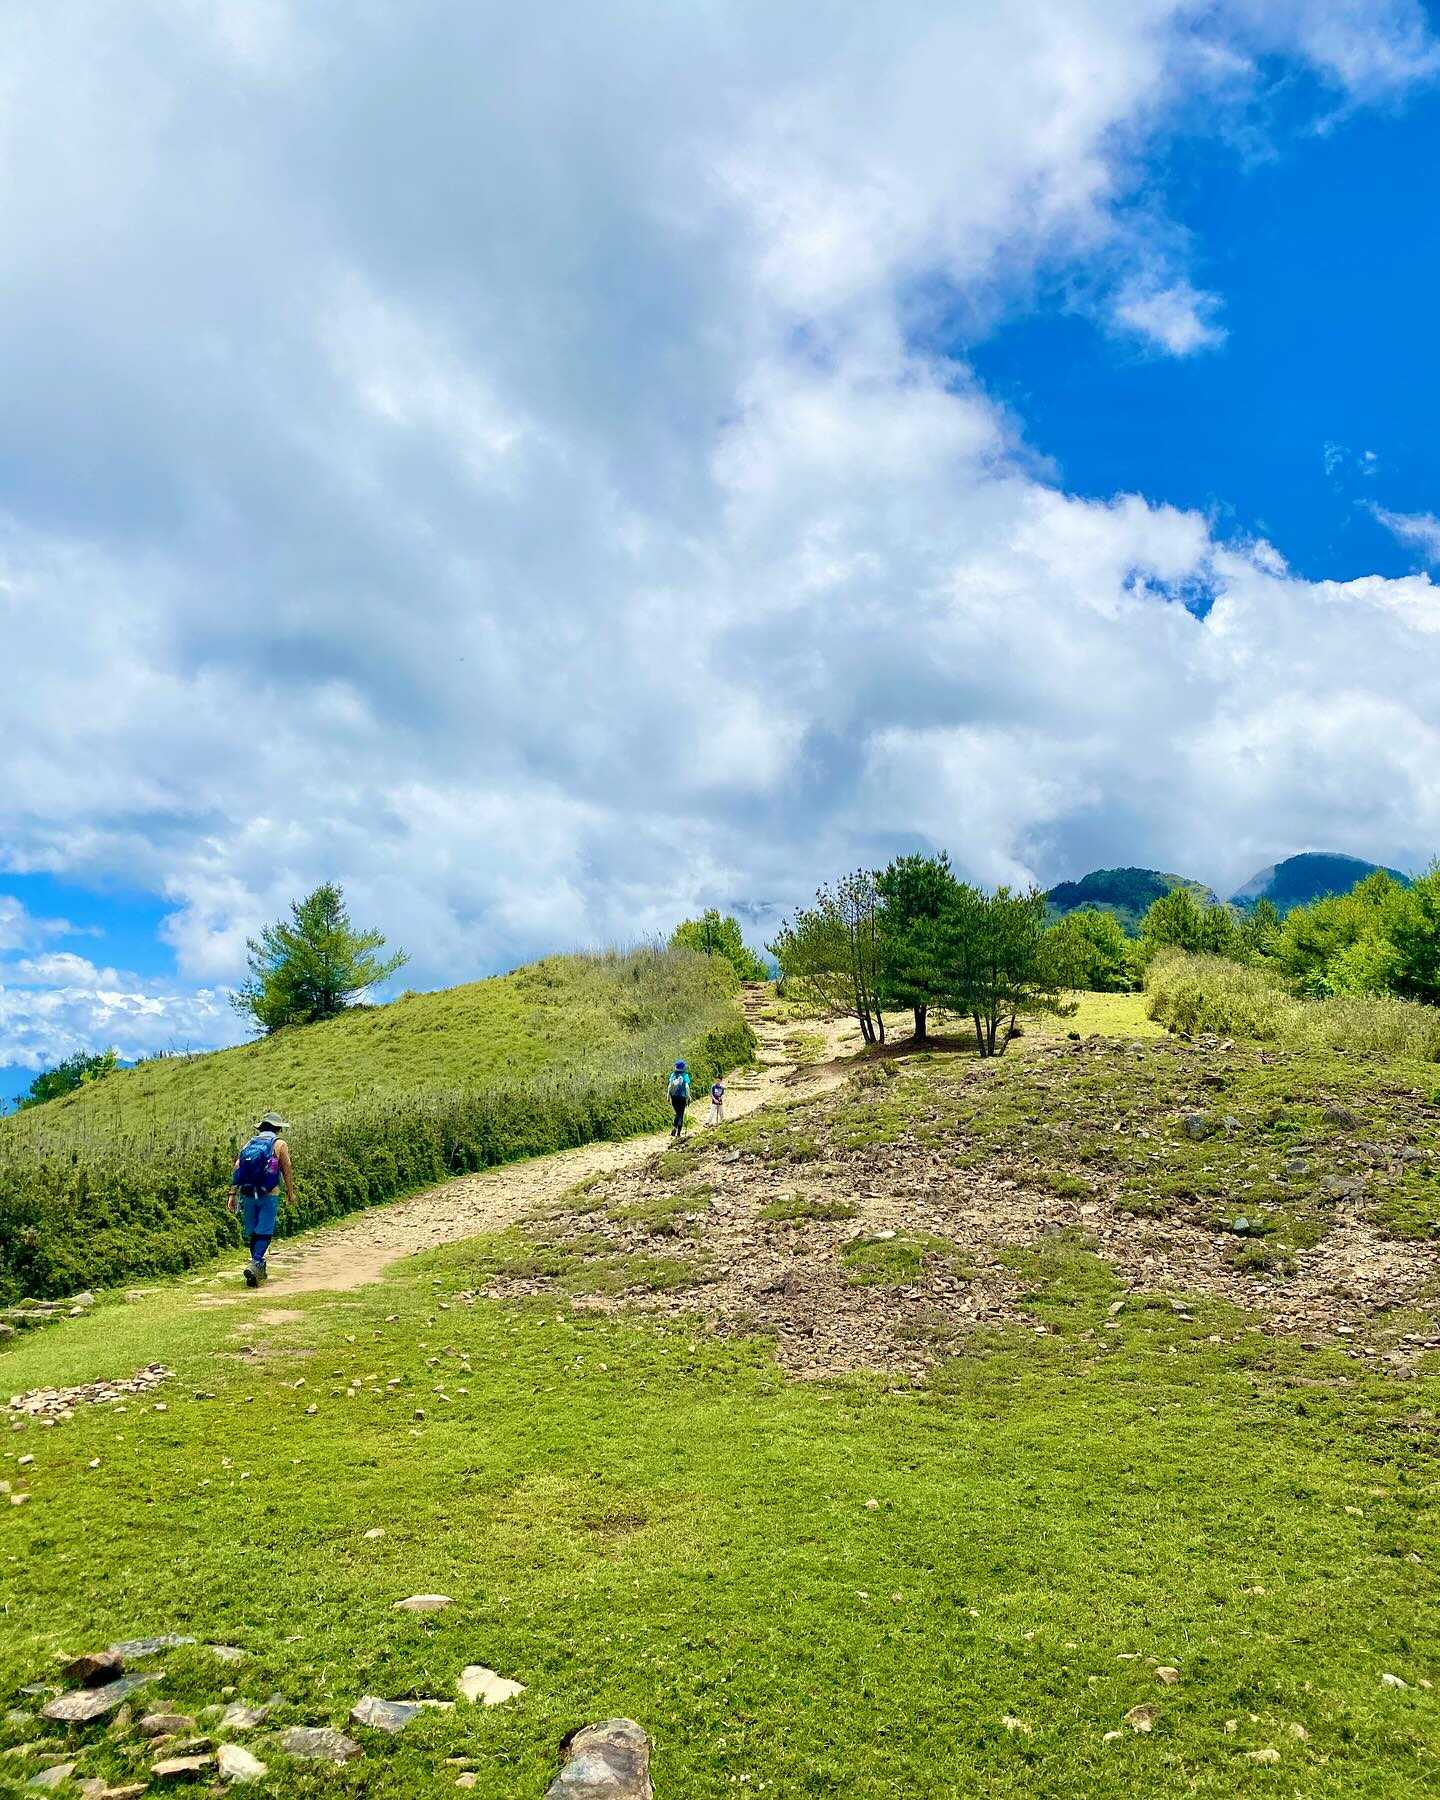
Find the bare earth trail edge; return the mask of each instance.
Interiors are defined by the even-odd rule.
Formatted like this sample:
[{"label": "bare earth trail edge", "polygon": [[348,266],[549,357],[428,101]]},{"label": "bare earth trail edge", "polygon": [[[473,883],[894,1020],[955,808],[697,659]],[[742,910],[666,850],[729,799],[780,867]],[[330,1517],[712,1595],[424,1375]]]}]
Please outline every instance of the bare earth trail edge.
[{"label": "bare earth trail edge", "polygon": [[[461,1177],[403,1200],[281,1243],[271,1253],[267,1295],[282,1298],[306,1293],[351,1291],[378,1279],[390,1266],[410,1256],[471,1237],[505,1230],[581,1181],[640,1165],[668,1143],[668,1131],[617,1141],[595,1143]],[[726,1118],[744,1117],[786,1092],[814,1093],[838,1086],[847,1072],[846,1063],[862,1046],[855,1021],[803,1021],[805,1030],[824,1035],[824,1051],[817,1062],[799,1067],[785,1055],[784,1042],[802,1027],[799,1021],[778,1023],[765,1019],[765,1000],[747,990],[743,1006],[759,1042],[759,1072],[727,1079]],[[691,1108],[689,1131],[702,1130],[709,1097],[701,1094]],[[235,1304],[239,1295],[204,1294],[201,1306]],[[233,1288],[236,1277],[229,1271],[205,1284]]]}]

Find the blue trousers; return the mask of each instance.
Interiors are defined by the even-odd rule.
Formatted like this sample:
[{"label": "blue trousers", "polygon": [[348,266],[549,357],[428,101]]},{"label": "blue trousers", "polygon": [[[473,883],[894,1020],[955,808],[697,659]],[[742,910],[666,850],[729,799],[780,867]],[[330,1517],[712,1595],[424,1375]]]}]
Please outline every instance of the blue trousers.
[{"label": "blue trousers", "polygon": [[252,1261],[262,1264],[275,1232],[279,1196],[277,1191],[261,1194],[242,1190],[240,1197],[240,1218],[247,1242],[251,1249]]}]

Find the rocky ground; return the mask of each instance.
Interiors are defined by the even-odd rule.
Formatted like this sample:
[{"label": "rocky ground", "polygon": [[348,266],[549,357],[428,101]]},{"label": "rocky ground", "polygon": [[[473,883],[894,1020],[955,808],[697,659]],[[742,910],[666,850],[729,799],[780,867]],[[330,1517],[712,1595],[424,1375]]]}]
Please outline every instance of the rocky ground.
[{"label": "rocky ground", "polygon": [[1432,1242],[1390,1235],[1377,1218],[1377,1200],[1433,1175],[1440,1107],[1380,1076],[1360,1106],[1334,1098],[1332,1072],[1230,1044],[1098,1040],[1032,1044],[1009,1065],[981,1065],[968,1058],[911,1063],[890,1081],[874,1070],[800,1106],[589,1183],[526,1227],[554,1272],[499,1268],[487,1293],[530,1295],[561,1284],[585,1306],[701,1314],[717,1329],[773,1334],[782,1365],[803,1376],[866,1368],[916,1377],[978,1328],[1036,1324],[1034,1255],[1057,1243],[1098,1256],[1117,1281],[1113,1313],[1154,1300],[1178,1308],[1201,1295],[1233,1303],[1263,1331],[1349,1344],[1355,1355],[1407,1370],[1421,1351],[1440,1347],[1440,1253]]}]

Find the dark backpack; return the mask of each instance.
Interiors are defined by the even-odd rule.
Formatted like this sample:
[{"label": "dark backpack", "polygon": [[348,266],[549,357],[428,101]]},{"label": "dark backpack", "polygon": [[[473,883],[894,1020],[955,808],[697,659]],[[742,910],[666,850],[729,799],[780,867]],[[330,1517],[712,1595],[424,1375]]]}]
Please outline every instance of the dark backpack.
[{"label": "dark backpack", "polygon": [[237,1188],[263,1193],[271,1192],[278,1186],[280,1178],[279,1160],[275,1151],[276,1137],[274,1133],[261,1133],[251,1138],[241,1150],[232,1177],[232,1185]]}]

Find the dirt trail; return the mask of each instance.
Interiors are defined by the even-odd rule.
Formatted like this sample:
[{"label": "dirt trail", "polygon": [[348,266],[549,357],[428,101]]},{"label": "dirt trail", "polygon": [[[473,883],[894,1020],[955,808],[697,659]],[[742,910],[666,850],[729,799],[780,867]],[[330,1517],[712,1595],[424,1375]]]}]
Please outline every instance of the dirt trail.
[{"label": "dirt trail", "polygon": [[[461,1177],[402,1201],[369,1210],[277,1246],[269,1258],[271,1274],[265,1293],[279,1297],[318,1291],[347,1291],[377,1279],[393,1262],[437,1246],[505,1228],[587,1177],[635,1166],[665,1146],[669,1134],[662,1132],[616,1142],[601,1142]],[[760,1017],[767,1003],[761,993],[747,988],[743,1006],[759,1040],[762,1071],[727,1081],[726,1116],[738,1117],[756,1109],[783,1091],[811,1092],[838,1085],[844,1074],[844,1060],[861,1046],[854,1020],[772,1023]],[[799,1031],[823,1034],[825,1046],[821,1062],[799,1068],[786,1056],[785,1039]],[[690,1111],[691,1130],[702,1130],[708,1099],[701,1098]],[[226,1274],[216,1285],[232,1286],[237,1277]]]}]

